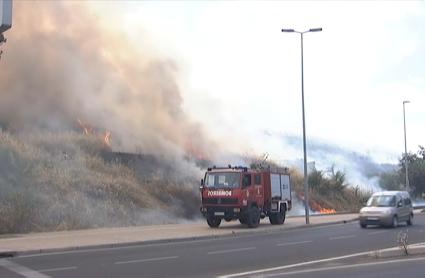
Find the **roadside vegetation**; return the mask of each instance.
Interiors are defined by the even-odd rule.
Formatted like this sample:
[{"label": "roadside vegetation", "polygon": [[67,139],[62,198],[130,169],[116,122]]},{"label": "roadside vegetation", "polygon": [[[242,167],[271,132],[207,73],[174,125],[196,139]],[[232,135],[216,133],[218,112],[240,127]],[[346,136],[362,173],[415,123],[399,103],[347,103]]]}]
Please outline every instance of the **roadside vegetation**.
[{"label": "roadside vegetation", "polygon": [[[312,211],[317,212],[329,213],[334,212],[358,212],[361,207],[365,204],[367,200],[371,195],[373,191],[367,191],[361,190],[360,186],[351,184],[346,180],[346,176],[344,172],[336,169],[333,165],[329,169],[323,170],[311,169],[308,175],[309,193],[309,206]],[[297,168],[291,168],[289,170],[293,184],[293,196],[302,202],[304,199],[304,194],[303,175]],[[252,159],[251,167],[262,167],[281,168],[278,164],[264,157]]]},{"label": "roadside vegetation", "polygon": [[[335,170],[334,165],[325,171],[314,169],[308,174],[308,181],[313,202],[315,202],[321,207],[330,208],[335,210],[338,212],[358,212],[360,208],[364,205],[372,193],[371,191],[367,191],[361,190],[359,185],[352,185],[346,180],[346,176],[344,172],[340,170]],[[314,204],[311,205],[314,209]]]}]

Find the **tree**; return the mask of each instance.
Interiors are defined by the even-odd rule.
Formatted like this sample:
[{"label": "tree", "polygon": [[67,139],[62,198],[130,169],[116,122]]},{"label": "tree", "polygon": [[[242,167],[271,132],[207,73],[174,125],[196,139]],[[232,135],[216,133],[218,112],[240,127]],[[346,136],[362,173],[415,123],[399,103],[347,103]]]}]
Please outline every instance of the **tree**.
[{"label": "tree", "polygon": [[339,192],[343,191],[346,186],[347,186],[346,181],[346,175],[343,171],[337,170],[335,172],[335,165],[334,165],[328,170],[329,176],[329,185],[331,189],[331,190]]},{"label": "tree", "polygon": [[335,167],[333,165],[330,169],[325,172],[314,169],[309,173],[308,178],[308,182],[311,188],[322,194],[335,193],[341,193],[347,185],[346,182],[346,177],[344,172],[339,170],[335,171]]},{"label": "tree", "polygon": [[380,186],[385,189],[390,190],[401,190],[405,189],[405,162],[407,158],[408,164],[408,169],[409,183],[411,190],[412,195],[417,196],[422,196],[425,192],[425,149],[423,146],[419,146],[419,150],[415,153],[408,153],[406,157],[405,153],[399,160],[398,169],[392,172],[382,174],[380,177]]},{"label": "tree", "polygon": [[[425,193],[425,149],[423,146],[419,146],[419,149],[416,154],[408,153],[407,155],[409,184],[411,188],[413,195],[420,196]],[[400,170],[399,168],[399,173],[405,181],[405,167],[406,155],[403,155],[399,162]]]},{"label": "tree", "polygon": [[395,171],[385,172],[380,174],[379,180],[379,184],[381,188],[388,190],[402,190],[404,187],[404,181],[403,183],[404,173],[403,176],[400,175],[399,170],[393,170]]},{"label": "tree", "polygon": [[308,177],[308,182],[309,186],[313,189],[317,189],[322,185],[324,177],[324,173],[321,171],[319,171],[314,168],[309,174]]},{"label": "tree", "polygon": [[332,168],[332,173],[331,180],[333,181],[334,187],[336,190],[341,191],[344,189],[346,185],[345,180],[346,182],[346,174],[340,170],[334,171],[334,168]]}]

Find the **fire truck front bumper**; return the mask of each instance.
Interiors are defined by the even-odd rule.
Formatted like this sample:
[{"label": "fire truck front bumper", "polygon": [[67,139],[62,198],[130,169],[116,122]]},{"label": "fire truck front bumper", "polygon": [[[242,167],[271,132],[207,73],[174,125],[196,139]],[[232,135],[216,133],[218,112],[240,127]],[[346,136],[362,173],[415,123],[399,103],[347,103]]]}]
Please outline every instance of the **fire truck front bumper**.
[{"label": "fire truck front bumper", "polygon": [[220,218],[222,219],[229,220],[238,219],[243,211],[238,207],[201,207],[200,210],[202,214],[205,218],[212,217]]}]

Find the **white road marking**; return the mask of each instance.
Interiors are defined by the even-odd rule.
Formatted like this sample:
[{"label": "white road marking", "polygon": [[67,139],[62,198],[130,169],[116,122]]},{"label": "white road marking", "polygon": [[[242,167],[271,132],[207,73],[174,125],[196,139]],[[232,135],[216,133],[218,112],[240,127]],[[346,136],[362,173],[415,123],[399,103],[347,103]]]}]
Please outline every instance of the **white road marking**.
[{"label": "white road marking", "polygon": [[389,231],[374,231],[376,232],[371,232],[367,234],[369,235],[374,235],[383,233],[387,233]]},{"label": "white road marking", "polygon": [[0,260],[0,266],[5,268],[13,272],[28,278],[50,278],[50,276],[48,276],[37,271],[31,269],[24,266],[5,259],[1,259],[3,260]]},{"label": "white road marking", "polygon": [[67,267],[60,267],[56,268],[44,269],[36,270],[39,272],[44,272],[42,273],[49,272],[61,271],[72,270],[77,269],[77,267],[75,266],[71,266]]},{"label": "white road marking", "polygon": [[256,274],[261,273],[275,271],[292,268],[319,263],[333,261],[342,259],[349,258],[366,255],[370,254],[371,251],[366,251],[368,252],[364,252],[352,254],[336,257],[311,261],[303,262],[290,265],[287,265],[270,268],[261,269],[250,271],[219,276],[217,277],[219,278],[224,278],[237,277]]},{"label": "white road marking", "polygon": [[222,250],[212,251],[207,253],[208,255],[221,254],[227,253],[238,252],[250,250],[253,250],[257,248],[255,247],[248,247],[246,248],[232,249]]},{"label": "white road marking", "polygon": [[420,243],[410,244],[410,246],[425,246],[425,242],[418,242]]},{"label": "white road marking", "polygon": [[330,237],[329,240],[337,240],[344,239],[353,238],[357,236],[355,235],[348,235],[344,236],[340,236],[334,237]]},{"label": "white road marking", "polygon": [[294,242],[280,243],[275,246],[288,246],[293,245],[304,244],[314,242],[310,240],[308,241],[304,241]]},{"label": "white road marking", "polygon": [[420,261],[425,260],[425,257],[420,257],[422,258],[400,259],[393,260],[387,261],[381,261],[377,262],[363,263],[348,265],[332,266],[326,267],[322,267],[309,269],[299,270],[288,272],[284,272],[271,274],[261,275],[261,277],[266,277],[283,276],[315,272],[333,270],[363,267],[381,265],[386,264],[399,263],[415,261]]},{"label": "white road marking", "polygon": [[141,259],[137,260],[121,261],[116,262],[113,264],[122,264],[139,263],[147,262],[160,261],[165,260],[176,259],[179,257],[177,256],[171,256],[167,257],[159,257],[155,258]]}]

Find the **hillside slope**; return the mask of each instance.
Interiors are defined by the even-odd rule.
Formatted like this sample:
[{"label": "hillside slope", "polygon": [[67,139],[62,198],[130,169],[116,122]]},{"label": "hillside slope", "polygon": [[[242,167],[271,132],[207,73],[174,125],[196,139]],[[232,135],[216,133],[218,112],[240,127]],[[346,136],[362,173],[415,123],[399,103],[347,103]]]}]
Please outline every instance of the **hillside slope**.
[{"label": "hillside slope", "polygon": [[[62,133],[28,133],[16,135],[2,130],[0,137],[0,233],[15,233],[35,231],[62,230],[96,227],[167,223],[172,223],[190,220],[198,217],[199,199],[197,189],[197,179],[191,178],[198,175],[169,175],[181,171],[182,166],[165,159],[158,159],[165,167],[157,167],[156,171],[148,170],[149,174],[143,173],[140,167],[138,171],[122,162],[104,158],[103,154],[109,150],[96,138],[72,132]],[[186,162],[189,166],[188,170],[195,171],[195,167]]]}]

